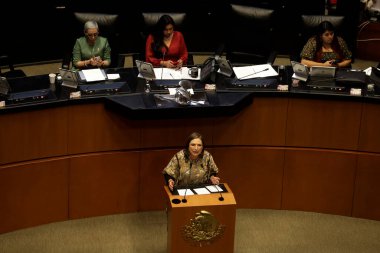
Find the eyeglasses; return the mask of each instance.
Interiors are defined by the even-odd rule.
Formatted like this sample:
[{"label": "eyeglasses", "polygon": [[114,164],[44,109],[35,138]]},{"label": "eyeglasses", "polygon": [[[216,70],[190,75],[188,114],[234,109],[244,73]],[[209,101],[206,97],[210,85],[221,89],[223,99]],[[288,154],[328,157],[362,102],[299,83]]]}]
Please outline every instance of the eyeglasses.
[{"label": "eyeglasses", "polygon": [[97,37],[99,33],[94,33],[92,34],[86,33],[86,36],[89,37]]}]

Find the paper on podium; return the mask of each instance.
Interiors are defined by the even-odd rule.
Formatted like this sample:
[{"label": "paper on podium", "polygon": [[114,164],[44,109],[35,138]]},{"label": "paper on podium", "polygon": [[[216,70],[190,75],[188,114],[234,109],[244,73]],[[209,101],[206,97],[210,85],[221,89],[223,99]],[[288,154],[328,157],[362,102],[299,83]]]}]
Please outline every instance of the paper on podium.
[{"label": "paper on podium", "polygon": [[82,70],[84,76],[86,81],[88,82],[99,81],[104,81],[105,79],[105,77],[103,73],[100,68],[95,68],[97,69],[88,69]]},{"label": "paper on podium", "polygon": [[214,193],[215,192],[223,192],[223,189],[217,185],[209,185],[205,187],[209,190],[209,191]]},{"label": "paper on podium", "polygon": [[190,189],[179,189],[177,190],[179,195],[181,196],[185,196],[185,192],[187,197],[189,195],[194,195],[194,192]]},{"label": "paper on podium", "polygon": [[188,72],[189,70],[189,68],[185,67],[183,67],[179,69],[167,68],[154,68],[154,72],[156,77],[156,79],[176,79],[180,80],[184,79],[193,80],[200,80],[200,68],[198,68],[198,76],[195,78],[191,77]]},{"label": "paper on podium", "polygon": [[192,189],[199,195],[210,194],[210,191],[209,191],[204,187],[200,188],[198,188]]},{"label": "paper on podium", "polygon": [[238,80],[247,79],[269,77],[274,76],[278,76],[278,74],[270,64],[261,64],[259,65],[254,65],[238,67],[233,67],[234,72]]}]

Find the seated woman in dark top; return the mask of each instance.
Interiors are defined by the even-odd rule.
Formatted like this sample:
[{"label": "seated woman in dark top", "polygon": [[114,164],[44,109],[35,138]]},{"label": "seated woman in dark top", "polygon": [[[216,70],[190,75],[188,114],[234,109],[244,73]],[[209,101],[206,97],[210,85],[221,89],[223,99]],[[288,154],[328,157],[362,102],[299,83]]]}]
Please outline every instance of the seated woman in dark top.
[{"label": "seated woman in dark top", "polygon": [[319,25],[317,34],[309,39],[305,45],[301,53],[301,63],[309,67],[314,66],[327,66],[342,67],[342,68],[351,66],[351,62],[352,54],[343,38],[335,35],[335,29],[333,25],[328,21],[322,21]]}]

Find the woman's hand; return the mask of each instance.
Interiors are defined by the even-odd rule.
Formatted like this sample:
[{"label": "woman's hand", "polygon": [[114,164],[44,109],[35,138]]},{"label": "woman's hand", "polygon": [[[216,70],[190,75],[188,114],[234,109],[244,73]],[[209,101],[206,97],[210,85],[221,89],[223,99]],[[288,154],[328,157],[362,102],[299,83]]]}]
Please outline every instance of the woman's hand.
[{"label": "woman's hand", "polygon": [[174,185],[174,180],[173,179],[169,179],[168,182],[168,186],[171,191],[173,191]]},{"label": "woman's hand", "polygon": [[182,59],[179,59],[177,63],[176,68],[178,69],[182,68],[183,64],[183,63]]},{"label": "woman's hand", "polygon": [[97,57],[92,57],[90,60],[90,65],[92,66],[101,67],[103,64],[103,60],[99,57],[101,56],[95,56]]},{"label": "woman's hand", "polygon": [[[162,66],[168,68],[176,68],[178,67],[178,63],[174,61],[170,60],[166,60],[168,61],[162,61]],[[181,65],[182,67],[182,62]]]},{"label": "woman's hand", "polygon": [[210,179],[211,183],[215,185],[218,185],[220,180],[220,178],[215,176],[211,176]]}]

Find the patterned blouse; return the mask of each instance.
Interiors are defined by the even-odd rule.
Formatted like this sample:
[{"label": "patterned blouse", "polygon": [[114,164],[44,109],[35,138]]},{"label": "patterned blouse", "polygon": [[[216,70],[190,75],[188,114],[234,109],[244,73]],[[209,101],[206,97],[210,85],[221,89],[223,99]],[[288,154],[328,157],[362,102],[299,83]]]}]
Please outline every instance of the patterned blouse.
[{"label": "patterned blouse", "polygon": [[[339,55],[335,52],[323,52],[321,62],[325,62],[332,59],[341,61],[343,60],[350,59],[352,58],[352,54],[348,47],[346,43],[342,38],[338,36],[337,39],[343,53],[343,59],[339,59]],[[300,55],[302,59],[303,58],[309,60],[315,61],[317,46],[316,39],[317,38],[313,37],[308,40],[303,49]]]},{"label": "patterned blouse", "polygon": [[185,150],[181,150],[175,154],[168,164],[164,169],[162,173],[170,176],[174,178],[175,182],[175,186],[193,185],[200,184],[209,183],[209,180],[212,175],[216,175],[218,172],[218,168],[215,163],[212,156],[208,151],[204,150],[203,157],[199,156],[197,160],[193,161],[185,157]]}]

